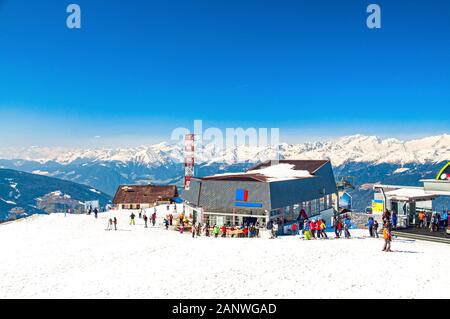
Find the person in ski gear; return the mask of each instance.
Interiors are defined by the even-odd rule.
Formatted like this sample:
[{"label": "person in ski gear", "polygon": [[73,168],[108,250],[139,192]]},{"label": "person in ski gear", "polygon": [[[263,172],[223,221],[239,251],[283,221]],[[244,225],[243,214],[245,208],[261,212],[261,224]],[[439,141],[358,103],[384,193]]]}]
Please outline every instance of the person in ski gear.
[{"label": "person in ski gear", "polygon": [[191,230],[192,234],[192,238],[195,238],[196,232],[196,228],[195,224],[192,224]]},{"label": "person in ski gear", "polygon": [[391,244],[392,236],[390,229],[392,228],[389,225],[389,223],[385,223],[383,230],[384,246],[382,251],[388,252],[392,252],[391,248]]},{"label": "person in ski gear", "polygon": [[397,227],[397,212],[395,211],[393,211],[392,218],[392,224],[394,229],[398,228]]},{"label": "person in ski gear", "polygon": [[227,234],[227,228],[225,224],[224,224],[221,229],[222,233],[222,238],[225,238]]},{"label": "person in ski gear", "polygon": [[169,220],[168,222],[167,218],[164,218],[164,222],[165,228],[167,231],[169,226]]},{"label": "person in ski gear", "polygon": [[339,221],[338,217],[334,217],[333,220],[333,225],[335,234],[335,238],[339,238],[340,236],[338,231]]},{"label": "person in ski gear", "polygon": [[139,219],[143,218],[142,217],[142,208],[139,212]]},{"label": "person in ski gear", "polygon": [[297,223],[293,223],[291,226],[291,233],[293,236],[296,235],[297,227]]},{"label": "person in ski gear", "polygon": [[213,230],[213,231],[215,238],[217,238],[219,233],[219,227],[218,225],[214,225]]},{"label": "person in ski gear", "polygon": [[420,211],[418,215],[419,223],[419,228],[424,228],[425,226],[425,213],[422,211]]},{"label": "person in ski gear", "polygon": [[109,231],[112,230],[113,224],[113,220],[110,218],[108,222],[107,229],[105,230]]},{"label": "person in ski gear", "polygon": [[154,212],[151,217],[152,221],[152,225],[154,228],[156,221],[156,212]]},{"label": "person in ski gear", "polygon": [[338,221],[338,225],[337,225],[339,237],[338,238],[342,237],[343,225],[342,221],[340,218]]},{"label": "person in ski gear", "polygon": [[326,223],[324,219],[322,219],[321,222],[320,226],[321,230],[321,234],[323,238],[328,239],[328,237],[326,233]]},{"label": "person in ski gear", "polygon": [[310,223],[308,220],[306,220],[304,221],[303,234],[303,239],[308,240],[312,239],[311,238]]},{"label": "person in ski gear", "polygon": [[274,230],[274,224],[272,220],[271,220],[267,223],[266,227],[269,232],[270,236],[271,239],[275,238],[273,228]]},{"label": "person in ski gear", "polygon": [[376,238],[379,238],[378,231],[378,229],[379,225],[377,220],[374,220],[373,223],[373,233]]},{"label": "person in ski gear", "polygon": [[135,214],[132,212],[130,216],[130,225],[135,225]]},{"label": "person in ski gear", "polygon": [[309,224],[309,228],[311,233],[312,238],[316,239],[316,235],[315,237],[316,231],[316,223],[314,219],[312,220],[311,220]]},{"label": "person in ski gear", "polygon": [[365,226],[369,226],[368,227],[370,237],[373,237],[373,224],[374,222],[373,217],[369,217],[368,222]]},{"label": "person in ski gear", "polygon": [[350,227],[350,219],[348,218],[346,218],[344,222],[344,234],[346,239],[349,239],[351,236],[349,229]]},{"label": "person in ski gear", "polygon": [[246,225],[243,230],[244,237],[247,238],[249,235],[248,236],[249,232],[248,228]]},{"label": "person in ski gear", "polygon": [[183,234],[184,230],[184,222],[183,220],[180,224],[179,231],[180,229],[180,234]]},{"label": "person in ski gear", "polygon": [[322,232],[321,223],[322,225],[321,219],[317,219],[316,223],[315,224],[316,232],[318,240],[319,239],[323,237]]},{"label": "person in ski gear", "polygon": [[96,208],[95,207],[94,212],[95,218],[98,218],[98,209]]},{"label": "person in ski gear", "polygon": [[172,226],[173,220],[173,215],[171,214],[169,214],[169,222],[170,226]]},{"label": "person in ski gear", "polygon": [[202,224],[200,223],[199,222],[196,229],[197,233],[197,237],[201,236],[201,234]]},{"label": "person in ski gear", "polygon": [[145,212],[143,216],[143,217],[145,225],[145,228],[148,228],[148,218]]},{"label": "person in ski gear", "polygon": [[117,219],[118,218],[114,217],[113,222],[115,230],[116,232],[117,230]]}]

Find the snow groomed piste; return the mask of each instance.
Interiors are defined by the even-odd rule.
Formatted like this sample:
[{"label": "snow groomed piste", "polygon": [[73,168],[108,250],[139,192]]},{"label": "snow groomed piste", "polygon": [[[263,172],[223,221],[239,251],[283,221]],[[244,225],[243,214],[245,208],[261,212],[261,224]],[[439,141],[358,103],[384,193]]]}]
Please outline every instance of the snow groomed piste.
[{"label": "snow groomed piste", "polygon": [[[0,283],[0,298],[143,298],[242,298],[302,298],[306,286],[308,291],[307,298],[361,298],[449,298],[450,279],[446,274],[450,258],[450,246],[446,245],[398,238],[392,242],[393,253],[385,253],[381,251],[383,240],[369,237],[367,230],[351,230],[352,239],[333,239],[333,233],[328,233],[329,240],[301,240],[299,236],[284,236],[276,239],[254,238],[220,238],[202,236],[193,238],[189,232],[181,233],[166,228],[160,223],[168,208],[164,205],[157,208],[158,222],[154,227],[144,228],[144,221],[137,216],[135,226],[129,223],[130,210],[114,210],[94,216],[61,214],[34,216],[30,218],[0,226],[0,241],[6,243],[1,252],[0,272],[2,276]],[[118,231],[105,231],[109,219],[115,217],[118,221]]]}]

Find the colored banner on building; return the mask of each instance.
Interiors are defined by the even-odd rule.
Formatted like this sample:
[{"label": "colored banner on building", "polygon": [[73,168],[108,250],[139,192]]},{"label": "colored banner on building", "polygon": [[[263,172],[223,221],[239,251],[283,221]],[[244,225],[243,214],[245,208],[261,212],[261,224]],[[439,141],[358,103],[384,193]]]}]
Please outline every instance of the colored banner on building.
[{"label": "colored banner on building", "polygon": [[384,201],[380,200],[373,200],[372,203],[372,213],[383,213],[384,211]]}]

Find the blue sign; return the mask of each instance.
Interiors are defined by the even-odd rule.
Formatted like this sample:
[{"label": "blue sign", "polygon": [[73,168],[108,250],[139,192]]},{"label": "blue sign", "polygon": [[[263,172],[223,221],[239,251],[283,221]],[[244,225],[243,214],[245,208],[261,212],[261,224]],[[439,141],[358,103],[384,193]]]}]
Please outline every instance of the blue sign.
[{"label": "blue sign", "polygon": [[240,207],[253,207],[258,208],[262,207],[262,204],[260,203],[254,203],[248,202],[249,191],[244,189],[237,189],[235,198],[236,200],[235,206]]}]

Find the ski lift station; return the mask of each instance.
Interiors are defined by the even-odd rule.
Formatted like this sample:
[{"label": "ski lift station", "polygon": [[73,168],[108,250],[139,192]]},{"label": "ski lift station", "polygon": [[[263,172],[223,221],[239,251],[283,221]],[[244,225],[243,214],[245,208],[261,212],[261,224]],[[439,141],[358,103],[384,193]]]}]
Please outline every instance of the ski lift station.
[{"label": "ski lift station", "polygon": [[372,203],[372,212],[376,215],[381,215],[385,209],[397,212],[398,218],[398,227],[408,227],[417,224],[418,211],[433,212],[433,200],[440,196],[450,196],[450,162],[441,169],[435,179],[427,179],[419,181],[424,184],[422,187],[418,187],[391,185],[387,185],[375,184],[373,188],[375,189],[374,199]]},{"label": "ski lift station", "polygon": [[194,217],[194,221],[209,222],[210,225],[241,225],[247,222],[264,224],[270,220],[285,225],[297,220],[302,209],[306,212],[308,217],[324,218],[329,223],[338,205],[338,192],[335,179],[330,161],[324,160],[280,160],[278,161],[267,161],[241,173],[220,174],[201,178],[191,178],[189,185],[184,192],[183,197],[186,203],[186,207]]}]

